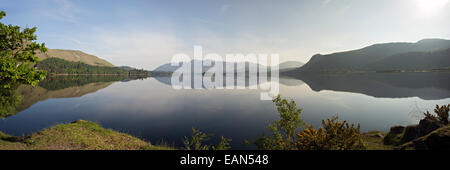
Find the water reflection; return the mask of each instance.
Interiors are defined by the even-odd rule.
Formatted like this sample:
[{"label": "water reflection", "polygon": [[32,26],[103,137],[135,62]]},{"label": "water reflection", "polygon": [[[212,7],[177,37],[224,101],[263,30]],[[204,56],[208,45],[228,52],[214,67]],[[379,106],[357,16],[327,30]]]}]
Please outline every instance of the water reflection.
[{"label": "water reflection", "polygon": [[10,89],[0,89],[1,96],[0,105],[1,103],[0,112],[0,118],[8,117],[16,114],[19,112],[28,108],[39,101],[43,101],[54,98],[65,98],[80,97],[90,93],[93,93],[99,90],[107,87],[116,81],[127,81],[137,79],[144,79],[144,76],[50,76],[40,82],[38,86],[34,87],[26,85],[17,85]]},{"label": "water reflection", "polygon": [[[278,117],[272,102],[259,100],[261,90],[256,89],[222,90],[174,90],[170,85],[170,77],[155,77],[144,79],[123,79],[107,81],[98,81],[99,77],[92,77],[81,80],[66,77],[61,79],[55,79],[38,87],[15,91],[21,96],[25,96],[17,109],[18,113],[0,121],[0,131],[13,135],[25,135],[59,123],[65,123],[80,119],[99,122],[102,126],[128,133],[157,144],[161,140],[177,146],[182,146],[181,139],[191,133],[191,127],[196,127],[205,132],[213,133],[218,136],[224,136],[233,139],[231,146],[235,149],[246,149],[250,148],[244,144],[244,140],[251,140],[257,137],[264,131],[267,124]],[[340,118],[356,123],[360,123],[363,131],[379,130],[386,131],[392,126],[399,124],[405,125],[416,123],[422,111],[430,110],[437,104],[441,105],[450,103],[448,95],[448,74],[438,75],[434,74],[426,75],[408,75],[402,76],[392,75],[375,75],[347,77],[346,76],[304,77],[300,80],[287,77],[280,77],[280,93],[285,97],[294,99],[300,107],[304,109],[302,116],[306,122],[315,126],[319,126],[321,120],[339,114]],[[16,100],[3,100],[12,103]],[[434,89],[440,93],[431,93]],[[383,92],[384,88],[390,93]]]},{"label": "water reflection", "polygon": [[377,73],[355,74],[310,74],[300,75],[296,78],[302,80],[306,83],[315,91],[329,90],[364,94],[380,98],[399,98],[418,97],[427,100],[434,100],[450,98],[450,72],[433,72],[429,73]]}]

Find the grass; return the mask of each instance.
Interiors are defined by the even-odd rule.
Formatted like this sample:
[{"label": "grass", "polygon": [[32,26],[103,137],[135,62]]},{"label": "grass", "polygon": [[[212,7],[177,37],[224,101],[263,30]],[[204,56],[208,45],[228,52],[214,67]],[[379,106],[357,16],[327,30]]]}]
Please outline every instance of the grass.
[{"label": "grass", "polygon": [[96,123],[87,121],[80,120],[69,124],[60,124],[24,137],[18,137],[10,136],[0,132],[0,150],[171,150],[172,148],[165,146],[156,146],[137,138],[127,134],[114,131],[110,129],[105,129]]},{"label": "grass", "polygon": [[105,66],[114,67],[114,65],[105,60],[93,55],[87,54],[83,52],[75,50],[70,50],[52,49],[48,49],[48,50],[47,54],[39,53],[37,55],[41,62],[42,61],[48,58],[53,57],[63,59],[69,61],[87,63],[85,64],[96,66]]},{"label": "grass", "polygon": [[361,134],[364,144],[365,145],[367,150],[393,150],[393,148],[392,146],[384,145],[383,143],[383,139],[386,135],[386,133],[377,131],[373,131],[371,132],[363,133]]},{"label": "grass", "polygon": [[[105,129],[96,123],[87,121],[80,120],[75,122],[67,124],[60,124],[32,134],[28,136],[20,137],[11,136],[0,132],[0,150],[173,150],[174,148],[163,142],[161,142],[162,144],[157,146],[127,134],[114,131],[110,129]],[[376,131],[361,134],[364,144],[367,150],[393,150],[392,146],[383,145],[383,139],[387,133]]]}]

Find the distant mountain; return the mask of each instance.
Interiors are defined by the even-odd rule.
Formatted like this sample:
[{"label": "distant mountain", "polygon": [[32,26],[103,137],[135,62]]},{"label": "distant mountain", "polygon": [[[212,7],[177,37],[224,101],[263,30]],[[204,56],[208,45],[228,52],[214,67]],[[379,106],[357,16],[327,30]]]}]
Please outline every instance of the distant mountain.
[{"label": "distant mountain", "polygon": [[426,39],[413,43],[395,43],[377,44],[357,50],[323,55],[318,54],[313,56],[309,62],[302,67],[292,72],[337,72],[360,71],[377,71],[389,69],[392,70],[417,69],[436,69],[450,66],[450,55],[449,51],[450,47],[450,40],[436,39]]},{"label": "distant mountain", "polygon": [[[177,69],[181,67],[182,66],[173,66],[169,63],[160,66],[153,70],[153,72],[173,72],[177,70]],[[235,69],[235,72],[241,72],[248,71],[250,65],[254,65],[255,67],[259,67],[261,66],[255,63],[246,63],[246,65],[245,70],[241,70]],[[203,72],[205,72],[211,68],[213,67],[209,67],[203,66],[202,69]],[[227,63],[225,62],[223,62],[223,66],[224,70],[225,70]],[[191,66],[193,72],[193,61],[195,60],[191,61]]]},{"label": "distant mountain", "polygon": [[301,67],[305,64],[304,63],[296,61],[286,61],[288,62],[284,62],[280,64],[279,65],[279,70],[282,71],[288,71],[296,69]]},{"label": "distant mountain", "polygon": [[165,64],[160,66],[153,70],[155,72],[172,72],[176,71],[179,67],[171,66],[171,64],[169,63],[167,64]]},{"label": "distant mountain", "polygon": [[75,50],[68,50],[52,49],[48,49],[48,53],[38,53],[37,55],[40,60],[44,60],[48,58],[56,58],[63,59],[68,61],[77,62],[81,62],[89,65],[96,66],[105,66],[114,67],[114,65],[105,60],[93,55],[87,54],[81,51]]},{"label": "distant mountain", "polygon": [[425,70],[445,68],[450,68],[450,47],[448,49],[430,52],[413,52],[401,54],[394,55],[390,57],[380,60],[369,65],[369,68],[376,68],[380,70],[394,70],[398,69],[409,70],[415,69],[416,70]]},{"label": "distant mountain", "polygon": [[136,68],[128,66],[119,66],[119,68],[129,71],[132,70],[136,70]]}]

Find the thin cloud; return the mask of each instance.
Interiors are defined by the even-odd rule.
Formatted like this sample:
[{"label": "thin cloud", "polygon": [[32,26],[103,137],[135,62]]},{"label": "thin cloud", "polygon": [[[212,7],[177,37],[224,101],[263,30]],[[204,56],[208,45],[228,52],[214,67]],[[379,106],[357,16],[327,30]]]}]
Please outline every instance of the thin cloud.
[{"label": "thin cloud", "polygon": [[227,12],[230,8],[231,6],[227,4],[223,5],[221,8],[221,12],[224,13],[222,12]]},{"label": "thin cloud", "polygon": [[154,32],[146,30],[142,31],[125,32],[121,31],[113,31],[100,29],[96,29],[96,36],[93,38],[97,47],[94,53],[114,63],[120,63],[120,65],[127,65],[140,68],[151,69],[155,68],[160,65],[169,62],[174,54],[182,52],[182,41],[175,36],[171,34],[159,32]]},{"label": "thin cloud", "polygon": [[44,3],[48,3],[52,4],[52,9],[40,9],[39,12],[42,15],[47,18],[60,21],[75,23],[78,22],[79,18],[77,15],[81,14],[82,10],[77,7],[76,6],[72,1],[68,0],[49,0]]},{"label": "thin cloud", "polygon": [[323,0],[322,2],[322,6],[325,6],[329,4],[332,0]]}]

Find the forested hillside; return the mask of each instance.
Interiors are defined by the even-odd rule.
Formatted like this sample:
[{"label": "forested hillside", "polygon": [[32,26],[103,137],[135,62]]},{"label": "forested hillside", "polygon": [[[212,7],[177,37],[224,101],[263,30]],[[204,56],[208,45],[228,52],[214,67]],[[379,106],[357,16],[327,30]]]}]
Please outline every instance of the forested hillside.
[{"label": "forested hillside", "polygon": [[38,52],[37,57],[42,61],[49,58],[56,58],[63,59],[69,61],[76,62],[80,62],[91,65],[96,66],[105,66],[114,67],[114,65],[105,60],[93,55],[87,54],[81,51],[77,50],[68,50],[52,49],[47,49],[49,50],[45,53]]},{"label": "forested hillside", "polygon": [[437,69],[447,68],[450,66],[449,61],[450,56],[449,52],[450,46],[450,40],[436,39],[426,39],[413,43],[393,43],[377,44],[357,50],[336,53],[325,55],[314,55],[309,62],[302,67],[292,72],[294,73],[303,72],[341,72],[364,71],[404,70]]},{"label": "forested hillside", "polygon": [[139,69],[128,70],[118,67],[98,66],[94,66],[90,65],[80,62],[72,62],[57,58],[49,58],[40,62],[37,66],[40,70],[45,70],[49,73],[54,74],[109,74],[132,75],[148,75],[151,73],[145,70]]}]

